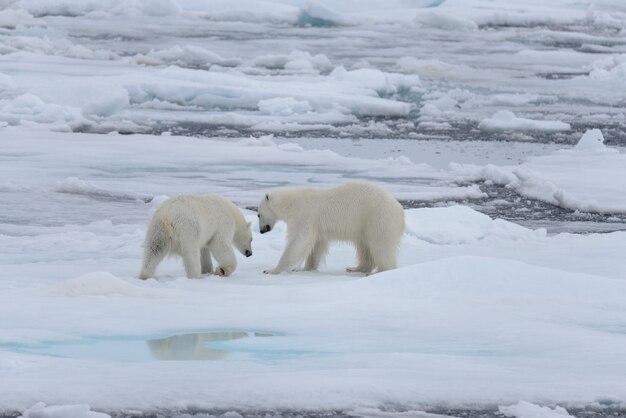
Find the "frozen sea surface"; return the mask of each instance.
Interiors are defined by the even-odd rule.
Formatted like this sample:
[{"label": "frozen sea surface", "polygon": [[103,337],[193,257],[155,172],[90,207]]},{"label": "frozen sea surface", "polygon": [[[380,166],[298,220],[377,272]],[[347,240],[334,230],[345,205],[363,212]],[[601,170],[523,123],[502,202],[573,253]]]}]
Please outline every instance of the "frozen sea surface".
[{"label": "frozen sea surface", "polygon": [[[176,1],[96,2],[19,0],[3,11],[5,29],[0,34],[4,45],[0,63],[4,88],[2,116],[12,125],[29,121],[62,123],[75,132],[166,132],[213,137],[237,137],[274,132],[286,137],[402,138],[550,142],[572,144],[589,128],[602,128],[609,145],[626,145],[623,89],[626,46],[624,5],[619,1],[591,2],[556,0],[546,4],[535,1],[519,6],[505,2],[463,1],[381,3],[269,1],[257,6],[248,1],[216,2]],[[42,71],[55,76],[56,84],[40,76]],[[318,25],[304,15],[328,23]]]},{"label": "frozen sea surface", "polygon": [[[308,417],[435,418],[440,416],[542,418],[625,416],[626,377],[626,155],[625,151],[626,6],[619,0],[488,1],[484,0],[411,1],[187,0],[15,0],[0,3],[0,415],[29,418],[182,417]],[[365,278],[344,272],[356,257],[350,245],[335,244],[318,272],[294,272],[271,278],[260,273],[278,261],[286,242],[286,228],[280,223],[272,234],[259,234],[254,209],[267,189],[286,186],[330,187],[353,179],[376,182],[404,204],[406,223],[397,269]],[[185,279],[180,259],[165,259],[154,280],[138,281],[144,234],[152,212],[167,197],[182,193],[219,193],[235,201],[252,224],[254,257],[242,258],[232,278]],[[151,347],[167,357],[180,342],[197,355],[220,357],[214,361],[145,361],[132,355]],[[90,342],[105,344],[96,350],[85,349]],[[273,335],[265,338],[250,337],[254,331]]]},{"label": "frozen sea surface", "polygon": [[[265,418],[269,417],[278,418],[391,418],[398,417],[421,418],[446,418],[450,417],[469,418],[500,418],[504,416],[497,408],[489,409],[436,409],[425,411],[394,409],[390,407],[385,410],[368,410],[364,409],[343,411],[337,410],[314,411],[308,410],[265,410],[247,411],[223,410],[217,409],[213,410],[159,411],[144,413],[138,411],[120,412],[110,412],[109,417],[114,418],[226,418],[230,417],[245,418]],[[579,408],[570,410],[571,416],[586,418],[623,418],[626,414],[626,410],[612,407],[601,406],[596,408]],[[18,414],[0,416],[2,418],[19,418]]]}]

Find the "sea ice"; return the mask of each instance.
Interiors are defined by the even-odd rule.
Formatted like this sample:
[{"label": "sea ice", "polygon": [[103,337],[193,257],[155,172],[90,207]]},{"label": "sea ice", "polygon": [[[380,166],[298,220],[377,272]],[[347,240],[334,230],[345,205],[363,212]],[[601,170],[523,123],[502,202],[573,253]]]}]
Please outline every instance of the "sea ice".
[{"label": "sea ice", "polygon": [[112,418],[108,414],[91,411],[90,406],[85,404],[73,405],[49,405],[49,406],[42,402],[38,402],[38,403],[29,408],[22,414],[21,418]]},{"label": "sea ice", "polygon": [[522,418],[558,418],[571,417],[567,410],[561,407],[557,406],[553,408],[543,407],[523,401],[519,401],[516,405],[506,406],[500,406],[498,411],[507,417]]},{"label": "sea ice", "polygon": [[563,131],[570,130],[571,126],[569,124],[559,121],[533,120],[530,119],[517,117],[513,112],[506,110],[501,110],[497,112],[490,118],[485,119],[479,123],[478,128],[485,130],[505,130],[509,131],[522,130],[557,131]]},{"label": "sea ice", "polygon": [[622,173],[626,164],[626,155],[613,148],[604,146],[602,133],[598,130],[590,130],[585,133],[573,149],[556,151],[548,155],[530,158],[524,163],[518,166],[498,167],[491,165],[480,166],[452,164],[452,170],[469,179],[489,180],[512,189],[525,196],[566,208],[586,212],[609,213],[626,213],[626,197],[621,191],[626,190],[625,176],[616,176],[611,173]]}]

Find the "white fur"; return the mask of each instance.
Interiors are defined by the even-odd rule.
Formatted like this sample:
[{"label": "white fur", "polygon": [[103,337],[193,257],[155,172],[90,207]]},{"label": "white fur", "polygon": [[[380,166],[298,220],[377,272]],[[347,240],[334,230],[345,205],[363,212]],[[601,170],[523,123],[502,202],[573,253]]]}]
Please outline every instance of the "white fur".
[{"label": "white fur", "polygon": [[348,241],[354,243],[357,251],[358,266],[346,269],[350,272],[359,272],[368,274],[375,270],[379,272],[397,267],[397,256],[401,238],[405,228],[403,207],[392,196],[378,186],[363,182],[353,182],[326,190],[310,188],[298,189],[279,189],[266,194],[259,206],[259,226],[262,233],[269,231],[279,219],[287,223],[288,242],[285,250],[277,266],[265,273],[277,274],[293,268],[305,261],[304,270],[316,270],[326,254],[330,241]]},{"label": "white fur", "polygon": [[249,226],[240,210],[226,198],[216,195],[199,196],[187,194],[169,199],[160,205],[154,214],[147,230],[144,248],[144,255],[140,278],[145,279],[153,276],[156,268],[166,255],[171,254],[182,256],[187,277],[195,278],[205,274],[213,273],[212,255],[219,264],[215,274],[228,276],[236,269],[237,261],[231,245],[235,245],[243,255],[251,256],[251,234]]}]

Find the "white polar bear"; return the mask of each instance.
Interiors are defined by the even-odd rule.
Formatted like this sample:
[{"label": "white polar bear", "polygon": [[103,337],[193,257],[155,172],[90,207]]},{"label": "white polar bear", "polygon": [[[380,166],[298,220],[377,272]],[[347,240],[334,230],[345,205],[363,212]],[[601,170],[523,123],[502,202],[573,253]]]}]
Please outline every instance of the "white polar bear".
[{"label": "white polar bear", "polygon": [[306,259],[304,270],[316,270],[327,253],[329,242],[335,240],[352,242],[356,246],[358,262],[357,267],[347,268],[347,272],[359,272],[369,274],[375,269],[379,272],[396,268],[399,246],[405,227],[403,208],[396,199],[382,189],[372,184],[364,182],[353,182],[326,190],[310,188],[296,189],[277,189],[265,195],[259,206],[259,227],[261,234],[270,231],[279,219],[287,223],[287,246],[277,266],[264,273],[277,274],[297,266]]},{"label": "white polar bear", "polygon": [[252,256],[251,243],[252,239],[250,226],[239,209],[229,199],[213,194],[201,196],[186,194],[169,199],[160,205],[154,214],[147,230],[144,248],[144,256],[139,279],[145,279],[152,277],[158,265],[166,255],[173,254],[182,256],[187,277],[194,278],[213,272],[211,256],[215,258],[219,265],[215,273],[221,276],[228,276],[235,270],[237,263],[232,244],[246,257]]}]

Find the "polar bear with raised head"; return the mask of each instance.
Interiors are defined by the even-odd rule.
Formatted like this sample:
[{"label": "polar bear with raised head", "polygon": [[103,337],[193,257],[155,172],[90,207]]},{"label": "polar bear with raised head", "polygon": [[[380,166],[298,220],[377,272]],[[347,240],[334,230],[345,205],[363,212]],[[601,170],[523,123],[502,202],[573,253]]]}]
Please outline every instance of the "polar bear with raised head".
[{"label": "polar bear with raised head", "polygon": [[364,182],[354,182],[325,190],[311,188],[289,189],[278,189],[265,194],[259,206],[259,229],[262,234],[270,231],[279,219],[287,223],[287,246],[277,266],[264,273],[277,274],[296,267],[305,260],[304,270],[316,270],[326,254],[330,241],[351,241],[356,247],[358,262],[356,267],[348,268],[347,272],[359,272],[368,274],[376,270],[380,272],[396,268],[398,252],[401,238],[405,229],[404,212],[398,201],[380,187]]},{"label": "polar bear with raised head", "polygon": [[144,256],[139,279],[146,279],[153,276],[156,268],[166,255],[171,254],[182,256],[187,277],[196,278],[204,274],[213,273],[212,256],[218,262],[218,268],[214,271],[219,276],[230,276],[238,264],[232,248],[233,244],[246,257],[252,256],[250,226],[239,209],[229,199],[213,194],[200,196],[185,194],[167,200],[158,207],[153,216],[147,230],[144,247]]}]

